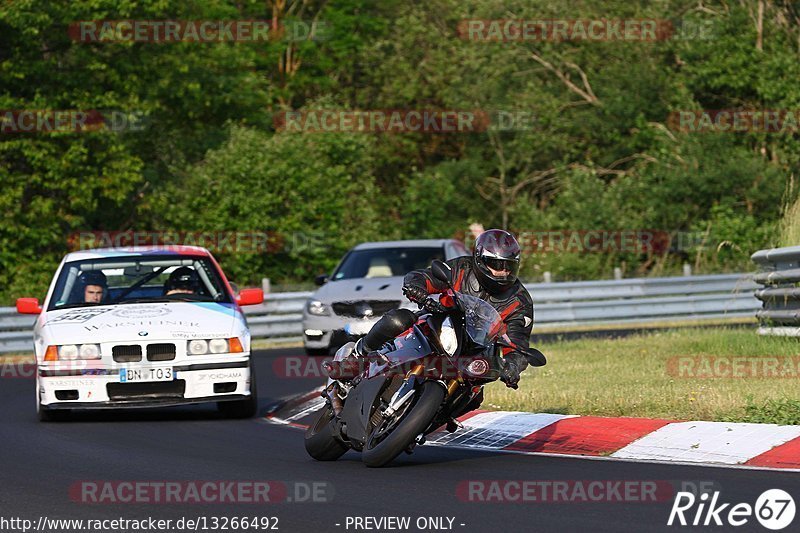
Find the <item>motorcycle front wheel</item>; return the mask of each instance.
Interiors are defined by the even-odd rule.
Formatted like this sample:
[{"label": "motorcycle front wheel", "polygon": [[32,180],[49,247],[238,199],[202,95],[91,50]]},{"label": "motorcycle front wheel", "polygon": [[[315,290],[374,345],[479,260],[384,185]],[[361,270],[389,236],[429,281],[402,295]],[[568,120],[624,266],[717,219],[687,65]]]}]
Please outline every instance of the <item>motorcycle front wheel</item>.
[{"label": "motorcycle front wheel", "polygon": [[344,454],[349,448],[335,436],[335,430],[333,422],[333,413],[330,406],[326,405],[321,409],[318,417],[314,423],[310,425],[305,434],[305,447],[308,454],[313,458],[319,461],[332,461],[336,460]]},{"label": "motorcycle front wheel", "polygon": [[438,383],[431,381],[426,381],[420,388],[410,406],[391,427],[386,427],[386,423],[392,424],[392,420],[375,428],[369,436],[362,453],[362,460],[368,467],[380,467],[386,465],[399,455],[427,428],[445,398],[445,389]]}]

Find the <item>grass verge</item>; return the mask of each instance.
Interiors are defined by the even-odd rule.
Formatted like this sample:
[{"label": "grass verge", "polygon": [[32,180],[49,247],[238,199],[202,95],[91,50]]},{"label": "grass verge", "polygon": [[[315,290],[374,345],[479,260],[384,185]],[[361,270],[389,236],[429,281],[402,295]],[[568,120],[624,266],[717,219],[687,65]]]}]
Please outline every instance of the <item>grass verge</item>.
[{"label": "grass verge", "polygon": [[[518,392],[497,383],[487,388],[483,408],[585,415],[647,417],[683,420],[705,420],[800,424],[800,340],[791,338],[757,336],[754,330],[739,328],[710,328],[706,329],[678,329],[637,335],[619,339],[588,339],[555,342],[538,346],[548,357],[548,366],[524,372]],[[756,377],[699,377],[724,375],[726,362],[733,366],[735,360],[764,369],[761,364],[777,357],[783,358],[774,375],[769,371]],[[693,357],[700,374],[682,371],[679,365],[686,362],[687,356]],[[722,366],[716,368],[713,362],[722,359]],[[793,366],[782,365],[793,361]]]}]

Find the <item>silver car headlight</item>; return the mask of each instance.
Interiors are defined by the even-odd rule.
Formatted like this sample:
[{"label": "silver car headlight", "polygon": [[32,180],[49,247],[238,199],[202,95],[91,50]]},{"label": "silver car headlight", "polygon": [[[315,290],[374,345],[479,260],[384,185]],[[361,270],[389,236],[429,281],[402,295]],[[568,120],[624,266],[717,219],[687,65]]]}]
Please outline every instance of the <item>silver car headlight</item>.
[{"label": "silver car headlight", "polygon": [[441,328],[439,336],[440,341],[445,351],[451,356],[454,354],[458,346],[457,336],[449,317],[444,320]]},{"label": "silver car headlight", "polygon": [[317,300],[310,299],[307,303],[306,309],[309,314],[318,316],[329,315],[330,313],[328,306]]}]

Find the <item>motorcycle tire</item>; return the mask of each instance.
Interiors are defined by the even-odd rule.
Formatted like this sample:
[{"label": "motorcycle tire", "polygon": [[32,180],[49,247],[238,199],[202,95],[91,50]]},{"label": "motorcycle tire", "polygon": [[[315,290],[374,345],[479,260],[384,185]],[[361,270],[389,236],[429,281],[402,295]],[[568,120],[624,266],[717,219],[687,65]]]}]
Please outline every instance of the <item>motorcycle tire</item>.
[{"label": "motorcycle tire", "polygon": [[386,465],[398,456],[427,428],[445,398],[445,389],[438,383],[430,381],[423,383],[417,395],[416,401],[404,415],[395,428],[382,440],[372,448],[369,441],[362,451],[362,461],[369,467],[380,467]]},{"label": "motorcycle tire", "polygon": [[305,434],[304,440],[307,453],[316,460],[321,461],[333,461],[338,459],[348,451],[349,447],[340,441],[335,435],[335,431],[333,423],[333,415],[331,407],[327,405],[321,409],[318,417],[314,423],[310,425]]}]

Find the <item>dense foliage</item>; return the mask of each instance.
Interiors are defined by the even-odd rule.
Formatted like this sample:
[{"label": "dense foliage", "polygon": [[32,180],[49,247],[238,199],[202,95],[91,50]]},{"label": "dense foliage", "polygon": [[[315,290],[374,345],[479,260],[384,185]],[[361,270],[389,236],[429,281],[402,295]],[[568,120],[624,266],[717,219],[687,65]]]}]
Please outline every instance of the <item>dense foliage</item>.
[{"label": "dense foliage", "polygon": [[[385,0],[219,0],[180,2],[169,0],[9,0],[0,7],[0,109],[118,110],[144,117],[138,128],[120,132],[0,133],[0,304],[22,295],[41,296],[73,232],[106,230],[249,231],[279,235],[281,244],[261,253],[217,253],[233,280],[251,285],[266,276],[283,285],[309,281],[313,275],[330,269],[343,251],[360,240],[464,235],[471,222],[519,231],[651,229],[689,237],[688,244],[649,251],[527,253],[523,273],[532,279],[550,270],[556,279],[606,277],[619,265],[628,276],[678,273],[685,261],[701,272],[748,269],[751,252],[778,243],[783,210],[797,199],[793,178],[800,158],[797,132],[689,132],[676,130],[669,114],[683,110],[722,109],[800,109],[800,14],[796,2],[755,0],[570,1],[522,0]],[[424,109],[524,112],[534,118],[525,128],[453,133],[294,133],[276,128],[276,112],[321,109],[399,110]],[[269,41],[205,43],[79,42],[69,36],[70,23],[103,20],[210,20],[263,19],[308,25],[315,39],[292,39],[279,35]],[[674,34],[661,40],[478,41],[458,33],[464,19],[671,19]]]}]

